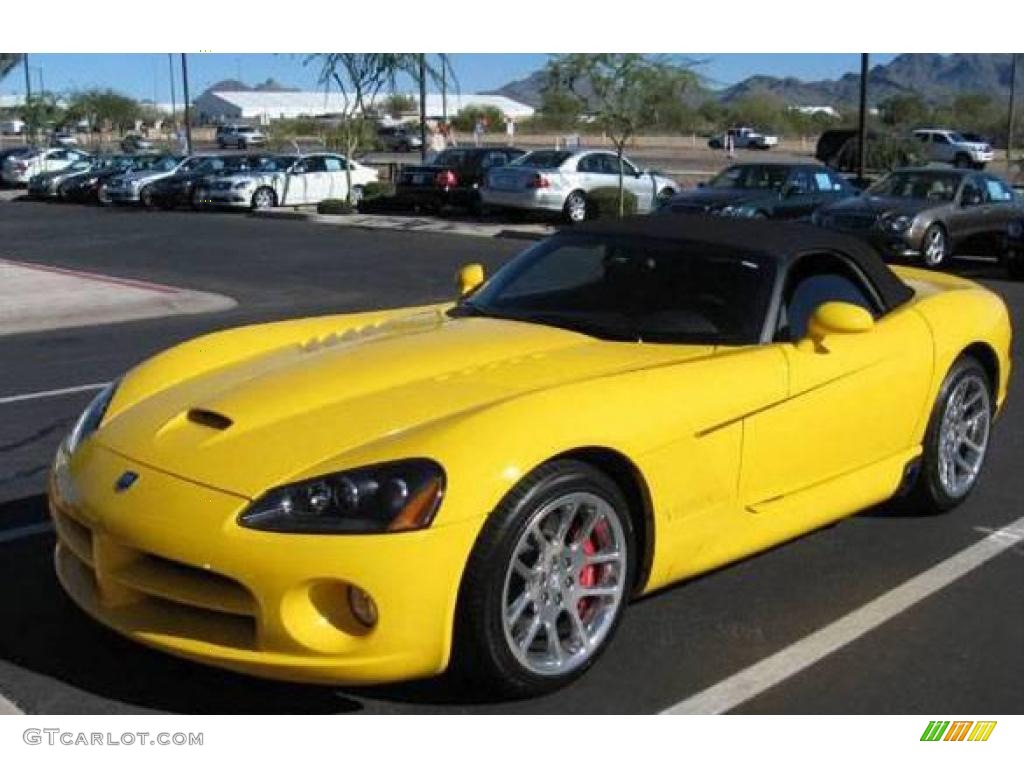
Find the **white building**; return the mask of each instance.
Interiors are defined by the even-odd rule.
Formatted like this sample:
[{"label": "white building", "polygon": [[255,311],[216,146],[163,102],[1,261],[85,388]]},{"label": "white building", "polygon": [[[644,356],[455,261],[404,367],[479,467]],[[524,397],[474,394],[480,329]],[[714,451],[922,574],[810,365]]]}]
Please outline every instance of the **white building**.
[{"label": "white building", "polygon": [[[205,92],[195,99],[194,106],[196,117],[200,122],[219,123],[235,120],[254,120],[265,122],[275,119],[335,115],[345,111],[346,101],[338,91],[323,92],[315,91],[253,91],[221,91]],[[532,116],[534,112],[533,108],[502,96],[466,94],[449,94],[446,99],[448,116],[452,117],[467,106],[494,106],[508,118],[519,120]],[[434,119],[442,117],[445,104],[441,94],[428,94],[426,101],[427,116]]]}]

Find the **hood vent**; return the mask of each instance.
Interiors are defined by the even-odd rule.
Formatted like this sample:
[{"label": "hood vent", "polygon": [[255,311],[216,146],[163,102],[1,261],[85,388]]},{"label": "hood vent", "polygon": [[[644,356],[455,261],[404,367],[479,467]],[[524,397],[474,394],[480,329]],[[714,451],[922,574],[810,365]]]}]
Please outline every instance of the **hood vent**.
[{"label": "hood vent", "polygon": [[203,409],[190,409],[187,414],[188,420],[196,424],[220,431],[228,429],[233,423],[231,419],[221,414],[211,411]]}]

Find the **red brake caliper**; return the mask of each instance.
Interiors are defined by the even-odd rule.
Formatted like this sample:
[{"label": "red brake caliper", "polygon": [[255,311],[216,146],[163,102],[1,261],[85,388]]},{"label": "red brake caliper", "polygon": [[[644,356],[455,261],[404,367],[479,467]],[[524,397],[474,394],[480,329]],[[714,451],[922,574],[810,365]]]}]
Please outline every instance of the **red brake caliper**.
[{"label": "red brake caliper", "polygon": [[[597,566],[593,565],[587,565],[580,571],[579,580],[579,586],[587,588],[594,586],[597,580]],[[594,598],[589,597],[585,597],[580,599],[578,606],[578,612],[581,617],[586,617],[590,606]],[[588,556],[594,554],[596,549],[591,538],[586,539],[583,543],[583,551]]]}]

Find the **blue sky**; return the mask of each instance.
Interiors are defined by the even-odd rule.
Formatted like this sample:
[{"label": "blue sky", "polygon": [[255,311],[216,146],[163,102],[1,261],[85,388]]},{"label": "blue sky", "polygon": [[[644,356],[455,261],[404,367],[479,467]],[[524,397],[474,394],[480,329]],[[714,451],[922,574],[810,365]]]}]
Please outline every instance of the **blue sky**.
[{"label": "blue sky", "polygon": [[[168,54],[30,54],[33,88],[37,88],[41,77],[46,89],[62,92],[95,87],[112,88],[142,99],[170,101]],[[729,85],[753,74],[797,77],[805,80],[837,77],[859,67],[859,54],[717,54],[695,53],[685,55],[705,62],[699,69],[713,86]],[[306,89],[317,89],[316,67],[304,65],[305,54],[190,54],[188,58],[190,86],[193,96],[218,79],[239,78],[253,84],[272,77],[284,84]],[[546,54],[454,54],[453,59],[463,93],[497,88],[509,81],[526,75],[543,65],[547,58]],[[19,68],[0,83],[0,93],[19,93],[24,91],[24,74]],[[181,100],[180,59],[175,55],[174,59],[177,99]],[[892,59],[895,54],[874,54],[871,64],[882,63]]]}]

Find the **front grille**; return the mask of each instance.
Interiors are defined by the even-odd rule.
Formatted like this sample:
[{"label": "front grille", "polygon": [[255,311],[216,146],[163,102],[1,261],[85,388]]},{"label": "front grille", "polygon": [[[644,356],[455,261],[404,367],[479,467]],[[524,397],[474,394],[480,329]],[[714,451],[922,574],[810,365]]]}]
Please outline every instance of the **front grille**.
[{"label": "front grille", "polygon": [[218,645],[253,650],[257,648],[257,604],[251,593],[237,581],[208,569],[195,567],[127,546],[91,528],[63,511],[55,509],[54,518],[59,542],[74,561],[67,566],[76,571],[99,604],[120,611],[132,611],[136,629],[190,638]]}]

